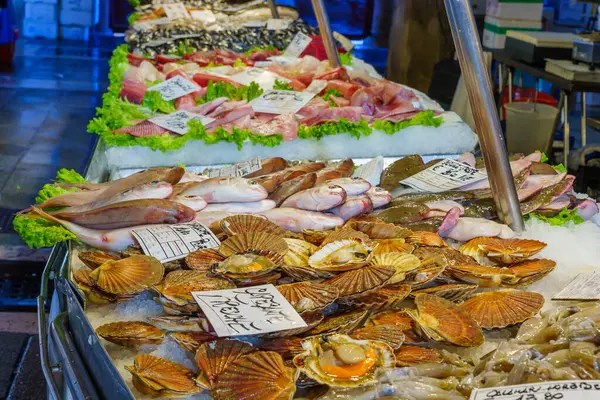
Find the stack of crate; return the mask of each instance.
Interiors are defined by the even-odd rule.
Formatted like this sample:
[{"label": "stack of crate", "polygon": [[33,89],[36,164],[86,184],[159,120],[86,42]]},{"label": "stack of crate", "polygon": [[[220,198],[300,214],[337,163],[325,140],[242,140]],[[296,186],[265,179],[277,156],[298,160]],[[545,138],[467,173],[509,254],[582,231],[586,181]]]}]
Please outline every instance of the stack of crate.
[{"label": "stack of crate", "polygon": [[98,0],[61,0],[60,17],[60,37],[65,39],[88,40],[91,28],[98,23]]},{"label": "stack of crate", "polygon": [[58,0],[25,0],[24,7],[23,36],[29,38],[35,38],[37,37],[51,39],[56,39],[58,35]]},{"label": "stack of crate", "polygon": [[542,30],[542,17],[544,0],[487,0],[483,40],[483,46],[490,49],[503,49],[505,44],[506,36],[506,32],[510,30],[529,31],[538,31]]}]

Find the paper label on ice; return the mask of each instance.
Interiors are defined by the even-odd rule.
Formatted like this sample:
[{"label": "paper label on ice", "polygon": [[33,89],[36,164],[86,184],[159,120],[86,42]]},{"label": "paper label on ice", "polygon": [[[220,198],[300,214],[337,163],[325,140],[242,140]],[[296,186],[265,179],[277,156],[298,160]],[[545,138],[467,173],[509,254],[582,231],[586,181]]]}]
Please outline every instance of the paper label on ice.
[{"label": "paper label on ice", "polygon": [[205,125],[215,120],[209,117],[203,116],[182,110],[171,114],[165,115],[161,115],[151,118],[150,121],[170,131],[183,135],[187,133],[189,129],[188,122],[192,120],[200,120],[204,126]]},{"label": "paper label on ice", "polygon": [[252,101],[251,104],[255,112],[261,112],[273,114],[295,113],[297,111],[309,102],[315,95],[315,93],[290,91],[288,90],[270,90],[265,92],[260,96]]},{"label": "paper label on ice", "polygon": [[265,70],[260,68],[255,68],[251,67],[237,74],[231,76],[230,79],[247,86],[252,82],[254,82],[260,86],[264,90],[268,90],[273,89],[276,80],[283,82],[290,82],[290,80],[286,78],[280,76],[270,71]]},{"label": "paper label on ice", "polygon": [[197,222],[192,222],[184,224],[164,225],[157,225],[133,230],[132,233],[142,248],[144,254],[155,257],[163,263],[183,258],[193,251],[218,247],[220,243],[216,236],[205,226]]},{"label": "paper label on ice", "polygon": [[465,185],[487,179],[487,175],[479,170],[470,166],[451,159],[445,159],[438,163],[399,182],[420,191],[437,193],[458,188]]},{"label": "paper label on ice", "polygon": [[600,300],[600,272],[591,272],[589,273],[580,273],[559,292],[551,300]]},{"label": "paper label on ice", "polygon": [[304,92],[307,92],[317,94],[321,92],[326,87],[328,82],[324,80],[313,80],[310,84],[305,90],[304,88]]},{"label": "paper label on ice", "polygon": [[312,39],[308,36],[302,33],[303,32],[298,32],[294,37],[289,45],[285,51],[284,54],[289,57],[299,57],[309,44],[311,43]]},{"label": "paper label on ice", "polygon": [[266,25],[268,30],[280,30],[287,29],[291,21],[292,20],[286,19],[269,19]]},{"label": "paper label on ice", "polygon": [[266,23],[267,22],[262,21],[258,21],[254,20],[255,21],[248,21],[242,24],[243,27],[252,28],[260,28],[265,27]]},{"label": "paper label on ice", "polygon": [[260,157],[255,157],[247,161],[234,164],[230,166],[223,167],[218,169],[210,170],[207,174],[209,178],[228,177],[243,177],[256,171],[260,170],[262,167],[262,162]]},{"label": "paper label on ice", "polygon": [[472,400],[591,400],[600,398],[600,380],[573,380],[569,381],[552,381],[510,386],[506,386],[473,390],[469,399]]},{"label": "paper label on ice", "polygon": [[333,34],[334,38],[338,41],[347,52],[351,52],[354,47],[354,44],[347,38],[343,35],[338,33],[339,32],[333,32]]},{"label": "paper label on ice", "polygon": [[280,56],[271,56],[267,58],[269,59],[268,60],[275,62],[283,66],[295,65],[295,64],[299,63],[300,60],[296,57]]},{"label": "paper label on ice", "polygon": [[190,18],[190,15],[185,7],[183,3],[171,3],[169,4],[163,4],[162,7],[165,12],[166,16],[171,20],[184,19]]},{"label": "paper label on ice", "polygon": [[257,61],[254,63],[254,67],[257,68],[267,68],[273,64],[273,61]]},{"label": "paper label on ice", "polygon": [[193,19],[202,21],[208,23],[212,23],[216,21],[216,18],[214,14],[211,10],[191,10],[190,14]]},{"label": "paper label on ice", "polygon": [[173,100],[186,95],[194,92],[198,90],[198,86],[184,77],[177,75],[161,83],[148,88],[149,91],[159,91],[163,99],[167,101]]},{"label": "paper label on ice", "polygon": [[307,326],[305,322],[278,290],[272,284],[225,290],[190,292],[210,322],[218,337],[252,335],[301,328]]}]

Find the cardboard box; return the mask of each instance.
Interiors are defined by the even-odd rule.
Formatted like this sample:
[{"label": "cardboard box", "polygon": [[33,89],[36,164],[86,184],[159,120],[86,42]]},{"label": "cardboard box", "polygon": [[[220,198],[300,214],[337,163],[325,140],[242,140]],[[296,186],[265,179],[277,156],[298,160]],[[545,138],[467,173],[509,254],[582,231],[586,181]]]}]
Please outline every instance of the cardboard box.
[{"label": "cardboard box", "polygon": [[506,19],[532,20],[537,21],[541,20],[543,11],[544,1],[542,0],[487,0],[486,15],[497,18]]},{"label": "cardboard box", "polygon": [[58,35],[58,25],[57,21],[49,21],[47,22],[35,20],[24,19],[23,24],[23,33],[24,37],[29,38],[34,38],[38,37],[50,39],[56,39]]},{"label": "cardboard box", "polygon": [[483,46],[490,49],[503,49],[506,41],[506,32],[510,30],[529,31],[541,31],[542,27],[542,20],[537,21],[506,19],[499,19],[488,15],[485,19],[483,38]]},{"label": "cardboard box", "polygon": [[25,2],[24,12],[25,10],[24,18],[33,21],[47,21],[49,22],[57,20],[58,12],[58,8],[56,4],[37,3]]},{"label": "cardboard box", "polygon": [[62,39],[73,40],[82,40],[87,41],[90,37],[90,27],[86,26],[60,26],[59,32]]},{"label": "cardboard box", "polygon": [[88,26],[92,26],[98,23],[98,17],[94,11],[80,11],[61,9],[60,12],[60,24],[63,25]]}]

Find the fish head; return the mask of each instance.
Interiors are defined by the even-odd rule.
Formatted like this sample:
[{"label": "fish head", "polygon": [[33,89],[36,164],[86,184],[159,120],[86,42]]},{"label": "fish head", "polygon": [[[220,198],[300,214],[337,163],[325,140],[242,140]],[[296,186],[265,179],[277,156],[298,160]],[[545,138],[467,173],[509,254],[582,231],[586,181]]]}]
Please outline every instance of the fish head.
[{"label": "fish head", "polygon": [[253,179],[249,179],[239,178],[238,185],[249,197],[249,200],[252,199],[251,201],[255,201],[264,199],[268,197],[267,189],[259,183],[259,181]]},{"label": "fish head", "polygon": [[331,184],[329,185],[325,185],[319,188],[318,193],[318,195],[326,196],[327,197],[332,196],[340,198],[345,200],[347,196],[347,194],[343,187],[338,185]]},{"label": "fish head", "polygon": [[138,193],[139,198],[167,198],[172,194],[174,189],[172,185],[168,182],[155,180],[147,184],[143,184],[135,187],[129,190],[135,191],[137,195]]},{"label": "fish head", "polygon": [[175,209],[175,213],[174,217],[177,223],[183,223],[193,221],[196,217],[196,211],[190,207],[183,204],[177,203],[177,207]]}]

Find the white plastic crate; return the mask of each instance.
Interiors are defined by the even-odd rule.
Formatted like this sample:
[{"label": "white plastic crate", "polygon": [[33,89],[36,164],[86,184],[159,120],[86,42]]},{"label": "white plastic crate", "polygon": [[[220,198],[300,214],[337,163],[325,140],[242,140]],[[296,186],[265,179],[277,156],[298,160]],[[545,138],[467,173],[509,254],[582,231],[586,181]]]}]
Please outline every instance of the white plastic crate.
[{"label": "white plastic crate", "polygon": [[58,9],[57,4],[37,3],[25,2],[24,12],[25,10],[24,18],[31,21],[56,21],[58,16]]},{"label": "white plastic crate", "polygon": [[536,21],[522,20],[516,20],[502,19],[486,16],[484,26],[483,39],[482,43],[484,47],[491,49],[504,49],[506,38],[506,32],[510,30],[527,31],[540,31],[542,28],[542,24],[541,20]]},{"label": "white plastic crate", "polygon": [[525,20],[540,21],[542,17],[544,1],[540,0],[487,0],[486,15],[502,19]]},{"label": "white plastic crate", "polygon": [[73,40],[85,40],[85,41],[89,40],[90,34],[90,27],[86,26],[60,26],[59,32],[62,39]]},{"label": "white plastic crate", "polygon": [[58,25],[57,21],[51,21],[47,22],[35,20],[24,19],[23,24],[23,36],[27,38],[33,38],[38,37],[50,39],[56,39],[58,36]]}]

